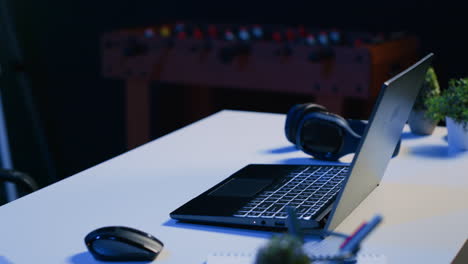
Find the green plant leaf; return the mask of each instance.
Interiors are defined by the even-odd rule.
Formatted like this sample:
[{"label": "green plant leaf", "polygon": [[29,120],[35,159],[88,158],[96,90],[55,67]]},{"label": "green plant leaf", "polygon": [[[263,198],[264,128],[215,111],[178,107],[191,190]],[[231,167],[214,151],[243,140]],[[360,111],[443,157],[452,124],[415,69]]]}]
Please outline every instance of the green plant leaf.
[{"label": "green plant leaf", "polygon": [[458,79],[450,79],[448,88],[439,95],[426,100],[426,104],[428,108],[426,114],[427,117],[437,121],[442,120],[447,116],[452,118],[455,122],[460,123],[466,125],[468,122],[468,78],[462,78]]},{"label": "green plant leaf", "polygon": [[262,248],[258,251],[256,259],[255,264],[307,264],[311,263],[310,259],[305,253],[302,247],[302,242],[296,237],[289,234],[284,234],[275,236]]},{"label": "green plant leaf", "polygon": [[426,101],[440,94],[440,88],[437,76],[433,67],[429,67],[429,68],[426,73],[425,78],[425,79],[420,90],[417,98],[413,107],[413,109],[418,110],[426,110],[427,108],[427,103]]}]

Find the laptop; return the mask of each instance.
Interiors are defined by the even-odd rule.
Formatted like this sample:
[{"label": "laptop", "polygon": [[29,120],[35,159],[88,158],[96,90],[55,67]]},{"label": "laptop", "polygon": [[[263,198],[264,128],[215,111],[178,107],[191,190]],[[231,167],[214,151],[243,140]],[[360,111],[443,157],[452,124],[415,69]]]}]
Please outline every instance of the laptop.
[{"label": "laptop", "polygon": [[249,164],[232,175],[170,213],[170,217],[177,220],[210,224],[235,225],[254,227],[285,228],[287,215],[286,208],[294,205],[301,228],[333,231],[377,186],[378,186],[401,136],[402,131],[425,77],[425,74],[431,63],[433,54],[431,53],[419,61],[383,84],[361,141],[350,165],[301,165]]}]

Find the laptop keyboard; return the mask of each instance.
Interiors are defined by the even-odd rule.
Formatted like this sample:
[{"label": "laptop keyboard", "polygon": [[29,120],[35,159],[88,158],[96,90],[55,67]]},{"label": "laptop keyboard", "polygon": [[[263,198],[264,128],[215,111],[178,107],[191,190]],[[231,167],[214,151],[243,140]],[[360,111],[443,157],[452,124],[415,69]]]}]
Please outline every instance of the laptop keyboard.
[{"label": "laptop keyboard", "polygon": [[320,214],[336,197],[341,187],[341,185],[349,170],[349,166],[310,166],[290,172],[281,182],[262,192],[233,215],[237,217],[273,218],[284,219],[288,217],[285,208],[287,206],[294,206],[296,209],[296,213],[299,219],[309,220],[314,218]]}]

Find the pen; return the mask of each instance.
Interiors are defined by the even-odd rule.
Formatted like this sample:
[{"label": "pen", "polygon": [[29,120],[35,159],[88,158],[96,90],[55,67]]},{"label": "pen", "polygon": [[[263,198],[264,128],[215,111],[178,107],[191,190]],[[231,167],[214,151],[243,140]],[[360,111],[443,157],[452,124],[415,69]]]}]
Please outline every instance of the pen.
[{"label": "pen", "polygon": [[351,235],[347,236],[347,237],[342,244],[341,244],[339,248],[341,249],[349,242],[351,238],[355,236],[367,223],[368,222],[363,222]]},{"label": "pen", "polygon": [[291,206],[287,206],[286,209],[288,216],[287,221],[288,231],[291,235],[296,236],[302,243],[303,241],[303,236],[302,232],[298,219],[297,219],[295,207]]},{"label": "pen", "polygon": [[358,250],[360,243],[366,238],[368,234],[374,230],[377,225],[381,222],[382,218],[380,215],[375,215],[369,222],[362,225],[360,227],[355,233],[340,246],[340,251],[343,252],[350,252],[352,253]]}]

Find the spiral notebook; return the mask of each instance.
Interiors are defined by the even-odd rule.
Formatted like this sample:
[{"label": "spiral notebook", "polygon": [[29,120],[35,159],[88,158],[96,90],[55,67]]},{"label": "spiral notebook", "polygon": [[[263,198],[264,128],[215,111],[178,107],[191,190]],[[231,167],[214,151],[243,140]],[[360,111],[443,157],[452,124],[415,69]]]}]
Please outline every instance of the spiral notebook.
[{"label": "spiral notebook", "polygon": [[[345,239],[341,237],[330,236],[320,241],[312,241],[306,242],[303,246],[304,252],[310,256],[333,256],[338,252],[339,246]],[[232,252],[223,252],[219,253],[214,253],[209,255],[205,264],[254,264],[255,262],[256,252],[244,252],[240,253]],[[387,259],[384,254],[376,254],[363,251],[357,254],[356,264],[387,264]],[[330,261],[314,261],[313,264],[322,264],[331,263]]]},{"label": "spiral notebook", "polygon": [[[255,264],[255,253],[233,253],[225,252],[223,253],[216,253],[210,254],[207,258],[206,264]],[[387,260],[385,255],[379,254],[358,254],[357,260],[356,264],[387,264]],[[325,264],[330,262],[322,262],[316,261],[314,262],[319,264],[321,263]]]}]

